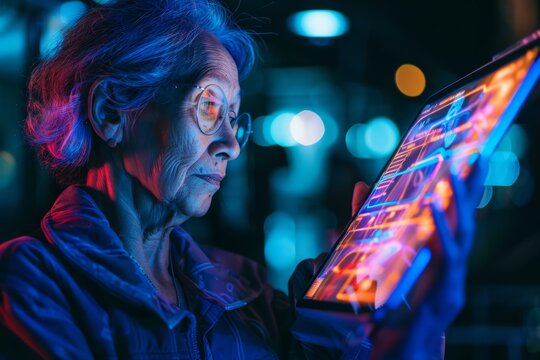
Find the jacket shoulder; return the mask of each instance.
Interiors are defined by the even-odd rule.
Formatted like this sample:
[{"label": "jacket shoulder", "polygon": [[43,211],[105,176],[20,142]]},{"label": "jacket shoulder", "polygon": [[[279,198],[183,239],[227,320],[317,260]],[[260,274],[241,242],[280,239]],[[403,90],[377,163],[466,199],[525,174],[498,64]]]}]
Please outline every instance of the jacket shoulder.
[{"label": "jacket shoulder", "polygon": [[53,256],[52,246],[44,240],[29,236],[23,236],[5,242],[0,245],[0,274],[5,275],[12,275],[19,273],[28,272],[29,269],[39,267],[46,263],[48,263]]}]

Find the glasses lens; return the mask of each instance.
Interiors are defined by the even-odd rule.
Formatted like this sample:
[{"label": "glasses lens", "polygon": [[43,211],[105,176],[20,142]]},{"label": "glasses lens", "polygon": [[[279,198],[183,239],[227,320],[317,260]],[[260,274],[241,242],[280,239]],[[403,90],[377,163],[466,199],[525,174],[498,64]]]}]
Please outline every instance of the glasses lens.
[{"label": "glasses lens", "polygon": [[233,130],[238,143],[240,146],[240,148],[243,148],[247,142],[251,133],[251,119],[249,113],[243,113],[237,117],[237,118],[233,123]]},{"label": "glasses lens", "polygon": [[227,103],[226,98],[222,90],[216,85],[208,85],[202,92],[199,98],[197,112],[198,121],[202,132],[206,134],[213,134],[221,125],[225,117],[227,109]]}]

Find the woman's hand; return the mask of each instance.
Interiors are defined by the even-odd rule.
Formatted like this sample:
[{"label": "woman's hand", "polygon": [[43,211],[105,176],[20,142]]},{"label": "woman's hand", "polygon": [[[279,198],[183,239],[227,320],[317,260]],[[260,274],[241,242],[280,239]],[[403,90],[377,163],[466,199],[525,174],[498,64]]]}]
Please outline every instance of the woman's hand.
[{"label": "woman's hand", "polygon": [[451,174],[450,179],[452,186],[455,209],[456,223],[454,227],[450,226],[445,213],[439,206],[433,203],[432,210],[433,216],[443,253],[443,260],[440,275],[431,291],[419,309],[400,349],[397,358],[420,359],[432,358],[433,353],[441,350],[441,338],[445,330],[460,312],[465,302],[465,291],[467,267],[467,260],[473,244],[475,229],[475,213],[483,193],[485,179],[487,175],[487,159],[479,157],[474,164],[470,174],[466,181],[462,181],[455,175]]},{"label": "woman's hand", "polygon": [[[356,353],[356,346],[351,347],[350,341],[355,343],[364,338],[367,332],[360,326],[353,334],[348,330],[349,326],[341,326],[340,319],[330,315],[329,317],[317,316],[315,320],[311,321],[304,318],[300,322],[296,321],[296,332],[301,332],[304,338],[309,337],[310,341],[297,343],[290,354],[292,358],[321,359],[331,359],[343,357],[344,351],[351,349]],[[328,253],[322,253],[315,259],[307,259],[302,261],[298,264],[289,281],[289,296],[294,305],[292,309],[294,311],[296,304],[306,290],[307,286],[322,264]],[[352,215],[354,216],[358,212],[368,195],[370,190],[368,186],[363,182],[359,182],[355,184],[352,201]],[[294,319],[296,314],[291,314]]]},{"label": "woman's hand", "polygon": [[[309,282],[322,264],[328,253],[323,253],[314,259],[305,259],[298,264],[289,281],[289,293],[296,305],[296,303],[302,295],[306,288]],[[363,182],[357,182],[354,188],[352,200],[352,217],[358,212],[365,201],[370,191],[369,186]]]},{"label": "woman's hand", "polygon": [[[388,352],[386,341],[382,337],[373,339],[374,348],[371,356],[376,359],[379,355],[390,358],[425,359],[441,353],[441,337],[448,326],[455,318],[464,304],[467,263],[467,259],[473,243],[475,228],[475,212],[483,192],[483,185],[487,172],[487,164],[485,159],[479,157],[472,168],[471,174],[465,182],[454,175],[450,175],[450,180],[453,192],[453,202],[455,206],[455,226],[450,226],[444,210],[434,204],[432,208],[433,216],[443,253],[443,260],[439,278],[430,292],[415,314],[401,344]],[[316,259],[305,260],[298,265],[289,283],[289,292],[296,303],[327,254],[323,254]],[[352,212],[353,216],[357,213],[369,194],[369,187],[364,183],[359,182],[355,186],[352,202]],[[358,333],[358,337],[361,338],[366,335]]]}]

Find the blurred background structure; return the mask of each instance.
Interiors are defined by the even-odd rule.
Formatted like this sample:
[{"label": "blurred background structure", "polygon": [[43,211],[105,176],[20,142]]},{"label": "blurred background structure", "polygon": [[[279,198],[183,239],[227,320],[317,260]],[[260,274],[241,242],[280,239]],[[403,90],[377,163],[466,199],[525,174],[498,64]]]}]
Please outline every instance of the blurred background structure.
[{"label": "blurred background structure", "polygon": [[[186,227],[199,242],[217,246],[248,256],[267,266],[271,284],[286,291],[287,279],[298,262],[328,249],[349,220],[353,184],[359,180],[373,183],[425,99],[432,93],[490,60],[491,56],[539,27],[540,0],[498,0],[410,1],[248,0],[224,1],[242,26],[257,31],[261,56],[254,73],[244,81],[242,110],[253,113],[254,135],[245,152],[229,166],[228,175],[207,217],[190,220]],[[471,256],[467,306],[447,334],[447,359],[540,359],[540,229],[535,222],[540,216],[540,121],[540,103],[537,99],[525,108],[490,162],[490,172],[478,219],[478,236]],[[0,242],[32,231],[61,190],[39,165],[32,150],[24,142],[21,125],[25,115],[25,88],[31,69],[40,59],[52,55],[62,38],[62,32],[92,7],[107,0],[62,1],[58,0],[0,0]]]}]

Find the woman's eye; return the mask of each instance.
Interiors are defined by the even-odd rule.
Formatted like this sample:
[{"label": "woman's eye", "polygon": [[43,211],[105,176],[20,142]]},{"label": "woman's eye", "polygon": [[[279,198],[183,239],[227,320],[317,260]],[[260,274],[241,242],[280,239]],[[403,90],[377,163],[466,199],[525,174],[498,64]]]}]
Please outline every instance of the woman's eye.
[{"label": "woman's eye", "polygon": [[202,105],[201,108],[208,116],[217,116],[217,115],[219,112],[219,106],[216,102],[212,101],[203,101],[201,105]]}]

